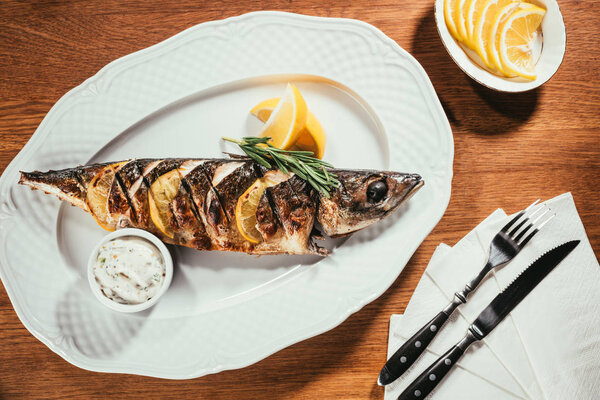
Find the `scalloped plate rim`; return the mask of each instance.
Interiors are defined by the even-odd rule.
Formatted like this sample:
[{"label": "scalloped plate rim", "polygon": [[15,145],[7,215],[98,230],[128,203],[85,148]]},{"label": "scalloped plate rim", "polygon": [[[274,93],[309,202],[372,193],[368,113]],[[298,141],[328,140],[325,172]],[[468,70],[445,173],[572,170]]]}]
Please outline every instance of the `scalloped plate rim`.
[{"label": "scalloped plate rim", "polygon": [[[203,25],[219,25],[253,18],[270,17],[290,18],[310,22],[328,23],[334,25],[343,24],[351,29],[366,28],[378,38],[404,57],[420,72],[420,76],[414,76],[425,93],[430,106],[435,108],[442,117],[442,121],[436,120],[436,124],[443,123],[442,129],[448,134],[448,164],[446,187],[433,223],[426,230],[424,237],[416,243],[410,251],[411,256],[437,224],[445,212],[450,200],[451,184],[453,173],[454,146],[451,128],[434,89],[423,68],[414,57],[376,27],[363,21],[344,18],[311,16],[293,13],[274,11],[256,11],[222,19],[204,22],[190,27],[156,44],[129,54],[112,61],[103,67],[95,74],[64,94],[51,108],[45,116],[30,139],[9,164],[0,177],[0,193],[9,192],[10,186],[6,181],[15,175],[15,168],[35,149],[37,144],[51,132],[43,129],[55,115],[58,108],[78,93],[110,71],[120,66],[131,59],[142,56],[152,51],[169,45]],[[253,354],[240,362],[221,363],[210,368],[201,368],[185,374],[150,368],[142,368],[137,365],[129,365],[125,363],[109,366],[101,362],[93,362],[88,359],[81,360],[73,354],[68,354],[36,328],[30,319],[35,319],[18,299],[20,295],[10,283],[9,271],[4,270],[5,264],[0,261],[0,275],[12,305],[19,319],[28,330],[51,350],[73,365],[89,371],[109,373],[127,373],[167,379],[190,379],[227,370],[242,368],[253,364],[291,345],[326,332],[338,326],[350,316],[383,294],[395,281],[404,267],[400,266],[394,278],[379,287],[355,305],[338,314],[338,318],[328,320],[324,323],[320,323],[317,330],[314,326],[308,328],[309,333],[296,334],[291,337],[284,337],[272,342],[269,350]],[[3,205],[9,207],[14,207],[12,199],[8,198]]]}]

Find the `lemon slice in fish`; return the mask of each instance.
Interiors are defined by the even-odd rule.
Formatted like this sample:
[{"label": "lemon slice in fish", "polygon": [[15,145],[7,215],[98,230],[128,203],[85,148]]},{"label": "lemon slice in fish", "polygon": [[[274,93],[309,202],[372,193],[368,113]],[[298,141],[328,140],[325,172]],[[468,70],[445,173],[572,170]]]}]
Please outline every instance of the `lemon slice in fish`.
[{"label": "lemon slice in fish", "polygon": [[262,236],[256,227],[257,223],[256,214],[257,208],[261,197],[268,184],[262,179],[257,179],[238,199],[235,212],[237,228],[242,236],[251,243],[258,243],[262,240]]},{"label": "lemon slice in fish", "polygon": [[109,216],[108,209],[108,197],[116,173],[120,167],[127,162],[121,162],[119,163],[111,164],[106,167],[91,180],[87,188],[86,200],[85,201],[88,208],[92,216],[101,227],[109,231],[114,231],[116,228],[116,221],[112,221]]},{"label": "lemon slice in fish", "polygon": [[178,170],[175,169],[162,175],[150,186],[148,199],[149,203],[150,217],[155,226],[166,236],[172,239],[174,237],[173,222],[173,214],[171,208],[171,202],[178,193],[181,182],[181,177]]}]

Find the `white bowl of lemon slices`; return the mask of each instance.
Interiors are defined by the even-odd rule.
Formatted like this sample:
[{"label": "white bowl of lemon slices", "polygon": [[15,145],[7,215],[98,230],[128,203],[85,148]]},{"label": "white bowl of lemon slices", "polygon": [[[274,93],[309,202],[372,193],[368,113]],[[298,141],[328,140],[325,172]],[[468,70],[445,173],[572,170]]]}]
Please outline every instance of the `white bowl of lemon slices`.
[{"label": "white bowl of lemon slices", "polygon": [[476,81],[487,87],[504,92],[523,92],[539,87],[555,74],[563,60],[566,44],[566,32],[561,12],[556,0],[529,0],[525,1],[507,0],[435,0],[435,16],[437,28],[443,43],[452,58],[464,72]]}]

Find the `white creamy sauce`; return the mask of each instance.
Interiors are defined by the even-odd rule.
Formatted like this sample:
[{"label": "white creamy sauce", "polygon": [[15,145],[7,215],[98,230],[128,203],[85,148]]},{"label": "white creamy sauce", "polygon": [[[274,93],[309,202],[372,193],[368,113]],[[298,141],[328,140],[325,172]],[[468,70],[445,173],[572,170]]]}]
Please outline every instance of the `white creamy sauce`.
[{"label": "white creamy sauce", "polygon": [[104,295],[113,301],[124,304],[138,304],[146,302],[157,294],[165,279],[165,263],[158,249],[153,245],[144,239],[132,237],[124,237],[105,243],[99,250],[96,263],[93,268],[95,279]]}]

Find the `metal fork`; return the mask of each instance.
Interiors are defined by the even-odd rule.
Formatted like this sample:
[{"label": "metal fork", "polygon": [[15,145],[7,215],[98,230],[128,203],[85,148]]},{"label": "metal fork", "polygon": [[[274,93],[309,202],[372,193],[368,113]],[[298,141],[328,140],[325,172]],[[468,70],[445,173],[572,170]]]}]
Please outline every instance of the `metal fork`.
[{"label": "metal fork", "polygon": [[550,210],[545,204],[538,204],[539,199],[512,218],[495,236],[491,242],[488,261],[484,267],[475,278],[468,282],[463,290],[455,293],[454,298],[450,304],[410,338],[391,356],[382,369],[379,375],[378,384],[384,386],[394,381],[404,373],[418,358],[433,339],[439,330],[449,317],[460,304],[466,303],[468,295],[475,290],[484,278],[492,269],[503,266],[513,259],[549,220],[553,218],[555,214],[547,215]]}]

